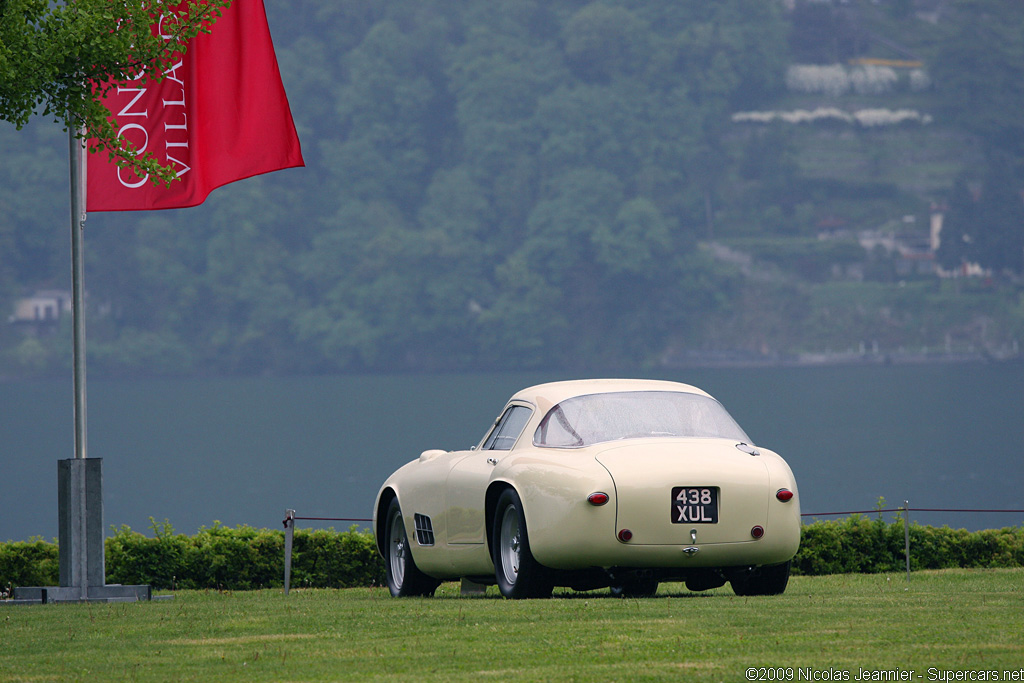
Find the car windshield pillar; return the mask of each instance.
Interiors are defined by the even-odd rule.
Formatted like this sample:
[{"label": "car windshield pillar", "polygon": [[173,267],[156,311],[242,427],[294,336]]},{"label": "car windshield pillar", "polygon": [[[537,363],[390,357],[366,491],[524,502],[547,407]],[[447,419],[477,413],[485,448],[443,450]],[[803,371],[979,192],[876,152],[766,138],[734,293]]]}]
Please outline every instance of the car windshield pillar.
[{"label": "car windshield pillar", "polygon": [[529,407],[521,405],[513,405],[508,407],[488,436],[482,446],[482,450],[509,450],[513,447],[532,415],[532,411]]}]

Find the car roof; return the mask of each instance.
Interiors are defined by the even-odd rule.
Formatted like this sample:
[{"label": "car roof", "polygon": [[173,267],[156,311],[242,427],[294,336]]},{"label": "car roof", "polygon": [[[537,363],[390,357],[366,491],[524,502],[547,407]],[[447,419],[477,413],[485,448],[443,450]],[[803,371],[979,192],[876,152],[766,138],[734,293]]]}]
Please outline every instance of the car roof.
[{"label": "car roof", "polygon": [[510,400],[532,403],[544,411],[567,399],[583,395],[632,391],[668,391],[692,393],[711,397],[705,391],[690,385],[672,381],[641,379],[587,379],[545,383],[525,388],[515,394]]}]

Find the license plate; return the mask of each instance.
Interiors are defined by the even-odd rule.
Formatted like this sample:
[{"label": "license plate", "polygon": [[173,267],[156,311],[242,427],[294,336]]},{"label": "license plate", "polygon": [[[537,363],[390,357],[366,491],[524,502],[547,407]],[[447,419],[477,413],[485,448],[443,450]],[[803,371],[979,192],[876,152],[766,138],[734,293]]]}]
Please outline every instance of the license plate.
[{"label": "license plate", "polygon": [[709,523],[713,524],[718,522],[718,487],[685,487],[680,486],[672,488],[671,513],[671,522],[680,524],[695,523]]}]

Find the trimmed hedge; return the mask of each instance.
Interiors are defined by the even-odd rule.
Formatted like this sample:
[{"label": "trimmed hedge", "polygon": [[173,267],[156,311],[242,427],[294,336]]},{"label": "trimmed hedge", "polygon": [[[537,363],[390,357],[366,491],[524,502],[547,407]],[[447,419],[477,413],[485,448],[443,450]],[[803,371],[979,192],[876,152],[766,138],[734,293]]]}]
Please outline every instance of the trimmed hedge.
[{"label": "trimmed hedge", "polygon": [[[202,529],[194,536],[175,534],[169,523],[152,524],[153,538],[123,526],[105,541],[107,583],[148,584],[158,589],[206,589],[241,590],[283,586],[284,532],[242,526],[232,529],[219,525]],[[793,562],[793,573],[809,575],[845,573],[899,572],[905,570],[903,522],[891,522],[854,515],[846,519],[816,522],[803,526],[801,547]],[[294,536],[292,586],[335,588],[384,585],[384,565],[377,553],[372,534],[351,527],[348,531],[296,529]],[[911,569],[1024,567],[1024,526],[974,532],[946,527],[921,526],[911,524]],[[0,543],[0,593],[14,586],[58,585],[59,579],[58,545],[37,538],[26,542]]]},{"label": "trimmed hedge", "polygon": [[[800,549],[793,561],[793,573],[812,575],[847,573],[871,573],[906,571],[904,523],[901,518],[888,524],[880,518],[872,520],[858,514],[841,520],[819,521],[803,526]],[[911,569],[1024,567],[1024,527],[1011,527],[970,532],[964,529],[926,526],[910,523],[910,543]]]},{"label": "trimmed hedge", "polygon": [[56,543],[49,543],[40,538],[36,537],[29,541],[0,543],[0,594],[8,591],[10,587],[25,586],[40,586],[57,585],[59,581],[59,555]]},{"label": "trimmed hedge", "polygon": [[[129,585],[148,584],[158,589],[204,589],[243,590],[283,586],[284,532],[243,526],[232,529],[216,523],[210,528],[203,527],[194,537],[175,533],[169,523],[153,524],[154,537],[148,537],[123,526],[105,541],[107,583]],[[338,588],[379,585],[384,581],[383,563],[376,551],[373,536],[352,526],[348,531],[295,529],[293,542],[292,585]],[[31,542],[0,543],[0,590],[18,586],[58,585],[59,581],[58,545],[34,538]]]}]

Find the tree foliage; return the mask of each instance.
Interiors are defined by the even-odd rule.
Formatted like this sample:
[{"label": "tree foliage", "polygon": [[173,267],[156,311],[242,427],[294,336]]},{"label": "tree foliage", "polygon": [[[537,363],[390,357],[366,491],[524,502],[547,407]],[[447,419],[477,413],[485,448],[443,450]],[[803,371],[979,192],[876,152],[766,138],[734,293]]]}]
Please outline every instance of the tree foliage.
[{"label": "tree foliage", "polygon": [[97,139],[97,149],[107,149],[112,160],[168,182],[174,173],[160,166],[151,152],[140,157],[129,141],[119,136],[101,99],[119,82],[123,83],[144,77],[162,79],[167,69],[187,50],[188,41],[201,32],[207,32],[230,0],[192,0],[182,9],[173,10],[159,0],[126,0],[114,4],[106,0],[79,0],[58,5],[47,0],[1,0],[0,5],[0,118],[21,128],[38,112],[63,124],[66,130],[85,131],[84,137]]},{"label": "tree foliage", "polygon": [[[875,227],[898,215],[926,213],[930,200],[945,200],[945,189],[907,192],[884,162],[901,155],[931,154],[895,131],[834,129],[840,124],[735,124],[733,113],[818,99],[819,93],[787,93],[784,78],[789,64],[859,56],[867,43],[857,21],[871,11],[900,27],[932,26],[897,8],[801,2],[789,13],[780,2],[649,0],[396,0],[382,4],[355,0],[266,1],[281,70],[308,166],[220,188],[199,209],[90,217],[87,246],[91,371],[101,373],[231,372],[235,373],[557,367],[573,371],[656,363],[668,349],[701,348],[712,333],[721,345],[759,351],[780,338],[792,346],[811,329],[842,337],[827,310],[808,311],[808,287],[866,257],[854,241],[818,243],[819,222],[835,214],[852,216],[847,227]],[[1007,212],[1021,161],[1014,111],[1020,38],[992,24],[1006,0],[990,0],[988,15],[956,2],[950,20],[926,35],[946,37],[934,60],[934,88],[903,95],[936,107],[937,137],[992,140],[984,149],[1005,148],[1007,176],[959,159],[928,159],[933,168],[961,164],[967,181]],[[0,301],[62,284],[68,260],[61,217],[63,149],[52,130],[35,120],[18,133],[0,126]],[[59,367],[66,346],[60,328],[26,342],[0,324],[0,362],[17,372],[40,366]],[[740,257],[700,246],[724,238],[760,245],[758,281]],[[826,169],[809,147],[823,140],[855,150]],[[962,74],[947,53],[982,57],[984,73]],[[1011,248],[1002,238],[976,237],[991,256]],[[955,198],[946,225],[973,235],[978,225],[958,222]],[[873,107],[892,94],[846,96]],[[107,0],[78,0],[78,8],[109,7]],[[4,88],[14,85],[9,61],[2,63]],[[1003,103],[973,121],[970,108],[987,108]],[[7,8],[47,5],[7,0]]]},{"label": "tree foliage", "polygon": [[994,164],[977,188],[971,188],[963,177],[957,180],[951,195],[949,209],[945,217],[938,257],[945,268],[954,270],[971,263],[999,272],[1006,270],[1016,272],[1024,271],[1024,199],[1011,171],[1006,165]]},{"label": "tree foliage", "polygon": [[959,20],[949,25],[945,48],[937,57],[935,67],[936,79],[945,95],[941,100],[945,114],[978,137],[986,158],[986,166],[973,174],[977,184],[976,192],[971,192],[962,177],[950,195],[949,240],[944,240],[939,256],[948,268],[971,261],[996,271],[1008,270],[1018,272],[1024,270],[1024,146],[1024,125],[1020,113],[1024,108],[1024,93],[1020,86],[1024,76],[1024,34],[1018,29],[1024,21],[1024,8],[1018,3],[1005,0],[958,0]]},{"label": "tree foliage", "polygon": [[1019,86],[1024,80],[1024,33],[1019,29],[1024,23],[1024,6],[1013,0],[957,0],[956,6],[958,10],[957,21],[948,23],[942,51],[937,54],[933,70],[937,87],[943,91],[942,111],[961,126],[979,136],[987,151],[1010,155],[1013,160],[1012,170],[1020,177],[1024,172],[1024,121],[1020,115],[1024,108],[1024,90]]}]

